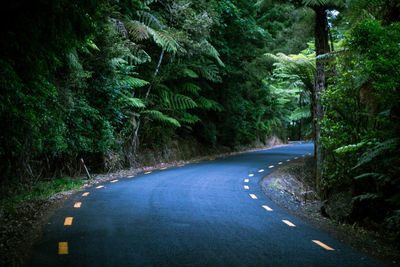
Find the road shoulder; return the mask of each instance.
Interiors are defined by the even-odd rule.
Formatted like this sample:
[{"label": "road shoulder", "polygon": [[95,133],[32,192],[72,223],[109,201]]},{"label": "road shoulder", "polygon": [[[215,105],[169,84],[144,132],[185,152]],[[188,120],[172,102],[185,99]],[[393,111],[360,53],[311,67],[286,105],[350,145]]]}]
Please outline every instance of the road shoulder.
[{"label": "road shoulder", "polygon": [[377,233],[369,231],[355,224],[351,225],[344,223],[334,221],[322,215],[321,210],[322,203],[314,191],[314,187],[313,170],[315,165],[313,157],[306,157],[306,158],[287,164],[277,169],[263,178],[260,182],[260,184],[265,194],[276,204],[290,213],[300,218],[304,221],[325,232],[329,235],[359,251],[363,252],[370,256],[378,259],[390,266],[399,266],[400,262],[400,252],[394,248],[393,244]]}]

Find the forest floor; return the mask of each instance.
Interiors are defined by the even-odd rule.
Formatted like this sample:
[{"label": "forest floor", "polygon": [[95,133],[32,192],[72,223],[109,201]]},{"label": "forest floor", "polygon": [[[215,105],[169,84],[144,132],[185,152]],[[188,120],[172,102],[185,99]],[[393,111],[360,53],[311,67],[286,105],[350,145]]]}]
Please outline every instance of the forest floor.
[{"label": "forest floor", "polygon": [[390,266],[400,266],[400,253],[399,246],[386,238],[384,234],[368,230],[356,224],[352,225],[334,221],[322,215],[321,210],[322,203],[314,192],[315,183],[314,174],[315,161],[314,157],[306,157],[306,158],[284,165],[272,173],[264,177],[260,183],[264,192],[274,203],[308,223],[332,236],[338,240],[370,256],[378,259]]}]

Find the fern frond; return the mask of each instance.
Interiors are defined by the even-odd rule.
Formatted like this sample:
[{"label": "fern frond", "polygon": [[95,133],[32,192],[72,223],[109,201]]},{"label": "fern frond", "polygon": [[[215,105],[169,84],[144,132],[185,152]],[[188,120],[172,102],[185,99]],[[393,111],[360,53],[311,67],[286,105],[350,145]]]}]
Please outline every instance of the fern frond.
[{"label": "fern frond", "polygon": [[178,110],[184,110],[197,107],[197,106],[196,102],[191,99],[190,97],[180,94],[170,94],[169,99],[169,104],[173,109]]},{"label": "fern frond", "polygon": [[345,146],[340,147],[334,150],[336,153],[340,153],[353,152],[358,150],[363,147],[366,143],[364,142],[359,142],[361,143],[347,145]]},{"label": "fern frond", "polygon": [[127,32],[129,33],[130,38],[136,41],[138,41],[145,40],[149,38],[148,27],[145,26],[145,25],[138,21],[135,21],[131,20],[126,23]]},{"label": "fern frond", "polygon": [[311,116],[310,108],[309,106],[306,106],[302,107],[297,107],[292,113],[289,118],[290,118],[291,121],[297,121],[301,119],[310,118]]},{"label": "fern frond", "polygon": [[157,110],[146,110],[139,113],[142,115],[146,115],[158,121],[165,123],[171,124],[177,127],[181,127],[181,124],[175,119],[166,115],[161,112]]},{"label": "fern frond", "polygon": [[365,178],[370,177],[378,179],[378,180],[383,178],[384,176],[383,174],[379,173],[364,173],[360,175],[359,175],[353,178],[355,179],[356,179],[356,180]]},{"label": "fern frond", "polygon": [[120,102],[121,102],[125,105],[129,107],[140,108],[145,108],[145,105],[142,100],[138,98],[130,97],[123,93],[121,93],[121,95]]},{"label": "fern frond", "polygon": [[199,47],[203,53],[207,55],[212,57],[217,60],[218,64],[223,67],[225,67],[224,63],[221,61],[219,52],[216,49],[213,45],[206,40],[204,40],[198,44]]},{"label": "fern frond", "polygon": [[223,110],[223,106],[221,105],[217,102],[213,100],[205,98],[206,97],[200,96],[197,100],[199,107],[204,109],[209,110],[219,111],[219,112]]},{"label": "fern frond", "polygon": [[187,82],[182,85],[182,91],[190,93],[193,95],[197,96],[199,95],[199,91],[201,91],[201,88],[195,84],[193,83]]},{"label": "fern frond", "polygon": [[139,11],[139,21],[143,23],[145,25],[149,27],[161,29],[163,28],[163,25],[161,23],[155,16],[148,12],[144,11]]},{"label": "fern frond", "polygon": [[177,52],[179,46],[177,42],[173,37],[173,36],[165,31],[158,31],[148,27],[147,28],[148,33],[152,36],[155,43],[161,47],[165,49],[165,51],[175,53]]},{"label": "fern frond", "polygon": [[114,84],[119,87],[126,88],[135,88],[144,86],[150,84],[147,81],[137,78],[126,75],[118,75],[116,79],[114,80]]},{"label": "fern frond", "polygon": [[182,70],[184,76],[192,78],[194,78],[194,79],[199,77],[198,74],[196,74],[193,70],[186,68],[184,70],[183,68],[183,72]]},{"label": "fern frond", "polygon": [[127,32],[125,24],[120,20],[119,19],[111,18],[111,23],[112,21],[115,30],[120,34],[126,38],[127,36]]},{"label": "fern frond", "polygon": [[179,121],[187,124],[194,124],[202,120],[197,116],[192,114],[191,114],[187,112],[183,112],[179,118]]},{"label": "fern frond", "polygon": [[142,48],[131,55],[130,54],[130,58],[135,65],[143,64],[149,62],[151,62],[151,58]]},{"label": "fern frond", "polygon": [[206,79],[213,82],[222,82],[222,79],[219,74],[219,70],[217,66],[214,64],[207,64],[209,65],[204,65],[201,67],[199,69],[200,74]]},{"label": "fern frond", "polygon": [[357,164],[353,169],[357,168],[365,164],[370,162],[377,157],[381,155],[385,152],[395,149],[397,144],[399,140],[399,138],[394,138],[385,141],[376,145],[371,149],[364,153],[359,160]]}]

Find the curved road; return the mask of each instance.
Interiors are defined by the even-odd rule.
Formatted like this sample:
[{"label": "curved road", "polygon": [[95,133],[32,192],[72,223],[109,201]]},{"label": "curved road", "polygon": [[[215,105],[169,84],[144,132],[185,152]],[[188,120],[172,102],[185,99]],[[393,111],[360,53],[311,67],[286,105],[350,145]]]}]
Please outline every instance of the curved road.
[{"label": "curved road", "polygon": [[31,266],[379,266],[383,264],[351,248],[289,214],[272,203],[263,193],[259,183],[260,179],[282,163],[313,152],[313,144],[300,144],[254,152],[163,170],[158,170],[151,173],[104,183],[102,188],[93,187],[73,196],[66,202],[65,207],[59,210],[52,216],[40,242],[36,245]]}]

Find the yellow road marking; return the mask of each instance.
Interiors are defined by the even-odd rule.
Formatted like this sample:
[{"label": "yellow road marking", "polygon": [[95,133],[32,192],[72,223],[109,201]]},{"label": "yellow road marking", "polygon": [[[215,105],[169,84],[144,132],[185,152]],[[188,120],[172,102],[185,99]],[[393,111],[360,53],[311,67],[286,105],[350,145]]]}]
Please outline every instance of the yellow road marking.
[{"label": "yellow road marking", "polygon": [[77,202],[74,204],[74,208],[80,208],[82,203],[81,202]]},{"label": "yellow road marking", "polygon": [[59,242],[58,250],[58,254],[60,255],[64,255],[68,254],[68,242]]},{"label": "yellow road marking", "polygon": [[148,174],[153,173],[150,171],[146,171],[148,172],[143,173],[147,175]]},{"label": "yellow road marking", "polygon": [[252,199],[257,199],[257,196],[253,194],[249,194]]},{"label": "yellow road marking", "polygon": [[321,242],[317,240],[313,240],[311,241],[317,244],[327,250],[334,250],[334,249]]},{"label": "yellow road marking", "polygon": [[259,173],[264,172],[264,169],[261,169],[258,171]]},{"label": "yellow road marking", "polygon": [[249,179],[245,179],[244,182],[247,183],[249,182]]},{"label": "yellow road marking", "polygon": [[290,159],[285,160],[288,162],[290,162]]},{"label": "yellow road marking", "polygon": [[164,170],[168,168],[167,167],[164,167],[160,168],[160,170]]},{"label": "yellow road marking", "polygon": [[295,225],[289,221],[287,220],[282,220],[282,222],[283,222],[289,226],[291,227],[295,227]]},{"label": "yellow road marking", "polygon": [[66,217],[64,223],[65,226],[69,226],[72,225],[73,217]]},{"label": "yellow road marking", "polygon": [[114,183],[120,181],[117,179],[110,181],[110,183]]},{"label": "yellow road marking", "polygon": [[280,165],[281,165],[284,163],[282,162],[277,163]]},{"label": "yellow road marking", "polygon": [[245,185],[244,188],[244,189],[249,190],[249,186]]},{"label": "yellow road marking", "polygon": [[254,174],[250,174],[247,176],[252,177],[254,176]]},{"label": "yellow road marking", "polygon": [[135,176],[131,175],[129,176],[126,177],[128,178],[133,178]]},{"label": "yellow road marking", "polygon": [[268,211],[273,211],[273,209],[272,209],[266,205],[261,206]]},{"label": "yellow road marking", "polygon": [[216,160],[214,159],[216,158],[213,157],[209,158],[211,161]]},{"label": "yellow road marking", "polygon": [[91,193],[88,192],[86,192],[81,195],[84,197],[85,197],[89,195]]},{"label": "yellow road marking", "polygon": [[267,168],[274,168],[274,165],[271,165]]},{"label": "yellow road marking", "polygon": [[98,186],[95,188],[99,189],[105,187],[102,185]]}]

